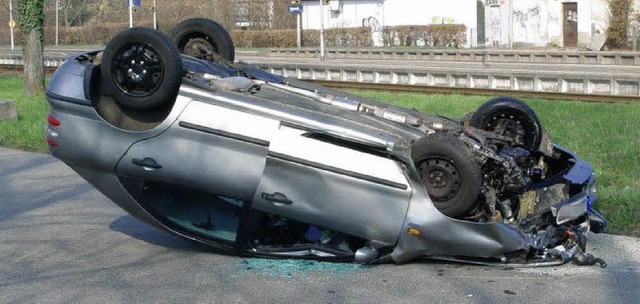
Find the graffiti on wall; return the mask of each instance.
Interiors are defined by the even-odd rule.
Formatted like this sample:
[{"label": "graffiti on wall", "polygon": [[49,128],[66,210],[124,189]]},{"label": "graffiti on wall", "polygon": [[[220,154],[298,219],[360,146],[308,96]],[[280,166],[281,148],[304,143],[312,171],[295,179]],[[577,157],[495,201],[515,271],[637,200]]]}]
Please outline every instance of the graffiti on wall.
[{"label": "graffiti on wall", "polygon": [[370,17],[362,19],[362,26],[370,29],[372,38],[373,46],[384,46],[383,27],[376,17],[370,16]]},{"label": "graffiti on wall", "polygon": [[381,32],[382,30],[381,26],[377,18],[370,16],[370,17],[362,19],[362,26],[370,28],[372,33],[373,32],[375,33],[377,32]]},{"label": "graffiti on wall", "polygon": [[539,19],[541,10],[539,4],[534,7],[530,8],[526,10],[514,10],[513,14],[516,21],[519,22],[522,27],[525,27],[528,22],[535,19]]},{"label": "graffiti on wall", "polygon": [[485,24],[486,32],[486,41],[491,44],[498,43],[501,39],[502,31],[502,27],[499,8],[498,6],[493,6],[486,10],[487,16],[487,23]]},{"label": "graffiti on wall", "polygon": [[452,24],[456,22],[454,18],[449,17],[445,17],[433,16],[431,20],[433,24]]},{"label": "graffiti on wall", "polygon": [[566,19],[570,22],[578,23],[578,17],[577,12],[572,10],[568,10],[566,14]]},{"label": "graffiti on wall", "polygon": [[547,32],[542,22],[541,12],[542,12],[539,2],[535,6],[524,9],[520,9],[514,10],[513,14],[515,23],[514,26],[514,35],[527,42],[533,42],[545,39],[541,36]]}]

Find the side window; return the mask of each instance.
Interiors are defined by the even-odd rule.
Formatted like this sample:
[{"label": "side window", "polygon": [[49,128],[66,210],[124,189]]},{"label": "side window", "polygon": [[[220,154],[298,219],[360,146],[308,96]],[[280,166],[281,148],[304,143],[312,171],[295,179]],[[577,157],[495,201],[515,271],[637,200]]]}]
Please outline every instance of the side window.
[{"label": "side window", "polygon": [[240,225],[245,203],[242,201],[226,197],[215,195],[189,188],[158,183],[151,183],[145,185],[142,191],[141,200],[142,205],[157,218],[173,229],[191,235],[195,235],[213,241],[222,241],[231,244],[235,243]]}]

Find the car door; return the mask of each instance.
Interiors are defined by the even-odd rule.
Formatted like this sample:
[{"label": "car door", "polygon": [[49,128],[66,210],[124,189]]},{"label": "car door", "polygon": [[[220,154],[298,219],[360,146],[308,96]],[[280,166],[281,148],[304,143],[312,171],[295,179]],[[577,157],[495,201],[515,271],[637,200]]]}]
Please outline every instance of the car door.
[{"label": "car door", "polygon": [[269,213],[387,244],[395,244],[407,211],[411,190],[401,163],[386,157],[369,153],[348,147],[348,143],[316,139],[308,132],[294,127],[282,126],[276,136],[272,138],[264,172],[253,201],[253,208]]},{"label": "car door", "polygon": [[116,169],[118,176],[177,185],[182,185],[218,195],[249,201],[253,198],[264,168],[270,140],[278,129],[280,121],[204,102],[192,101],[169,129],[158,136],[137,142],[127,151],[118,164]]}]

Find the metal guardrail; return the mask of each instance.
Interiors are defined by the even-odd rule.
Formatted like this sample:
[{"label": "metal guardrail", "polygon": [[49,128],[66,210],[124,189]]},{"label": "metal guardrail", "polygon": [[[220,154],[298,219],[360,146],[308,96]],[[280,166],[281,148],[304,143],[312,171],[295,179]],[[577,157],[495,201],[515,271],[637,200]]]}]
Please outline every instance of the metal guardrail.
[{"label": "metal guardrail", "polygon": [[[640,65],[640,52],[618,52],[608,51],[604,52],[584,51],[514,50],[417,50],[373,49],[334,49],[325,51],[325,58],[340,59],[366,59],[387,60],[391,59],[402,60],[431,61],[483,62],[510,63],[572,64],[605,65],[624,65],[629,66]],[[314,49],[269,49],[252,53],[253,55],[273,57],[298,58],[320,58],[319,51]]]},{"label": "metal guardrail", "polygon": [[[479,69],[471,70],[452,69],[445,67],[428,67],[404,68],[363,66],[331,65],[316,63],[295,64],[277,63],[257,63],[259,67],[278,75],[319,82],[328,86],[342,88],[381,89],[389,91],[395,90],[429,93],[496,94],[543,98],[609,102],[621,102],[636,103],[640,102],[640,74],[636,77],[628,75],[624,76],[614,73],[593,73],[587,74],[577,71],[560,74],[556,71],[543,71],[517,72],[506,70],[489,70]],[[21,55],[0,57],[0,65],[2,69],[16,71],[22,67]],[[48,72],[52,72],[65,60],[64,56],[46,56],[45,63]]]},{"label": "metal guardrail", "polygon": [[579,72],[568,72],[560,74],[556,71],[545,71],[515,72],[507,70],[486,70],[482,69],[470,70],[450,69],[443,67],[427,67],[405,68],[358,66],[332,66],[321,64],[285,64],[269,63],[267,64],[256,64],[261,68],[278,75],[306,80],[316,80],[340,82],[426,86],[469,89],[523,91],[546,93],[575,94],[595,94],[626,97],[632,99],[638,99],[640,95],[640,77],[624,76],[612,73],[587,74]]},{"label": "metal guardrail", "polygon": [[[6,56],[0,57],[0,66],[22,66],[23,64],[22,56],[15,55],[13,56]],[[47,67],[58,68],[67,58],[51,57],[47,56],[44,60],[44,66]]]},{"label": "metal guardrail", "polygon": [[357,83],[359,82],[342,82],[319,80],[310,80],[308,81],[332,88],[346,90],[346,89],[367,90],[391,92],[405,92],[427,94],[451,94],[474,95],[497,96],[509,96],[523,98],[536,98],[554,100],[567,100],[587,102],[620,103],[640,103],[640,98],[627,96],[618,96],[595,94],[569,93],[546,92],[524,91],[517,91],[501,89],[463,88],[453,87],[432,86],[414,85],[390,84]]}]

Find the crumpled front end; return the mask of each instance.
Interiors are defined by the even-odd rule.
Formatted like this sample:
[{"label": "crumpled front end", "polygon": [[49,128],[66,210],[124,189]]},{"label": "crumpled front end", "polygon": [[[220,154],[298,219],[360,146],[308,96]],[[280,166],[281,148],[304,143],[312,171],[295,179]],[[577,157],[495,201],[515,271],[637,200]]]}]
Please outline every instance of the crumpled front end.
[{"label": "crumpled front end", "polygon": [[476,222],[451,218],[440,213],[430,200],[416,172],[409,172],[411,181],[415,190],[397,246],[389,256],[395,263],[403,263],[419,257],[485,264],[496,264],[527,267],[557,265],[572,261],[580,265],[593,265],[597,263],[604,267],[605,262],[584,252],[586,243],[585,233],[589,231],[600,232],[608,225],[604,217],[591,207],[597,198],[596,182],[592,167],[567,150],[555,146],[556,152],[564,155],[569,164],[568,169],[535,185],[520,196],[521,208],[516,220],[505,219],[486,222]]}]

